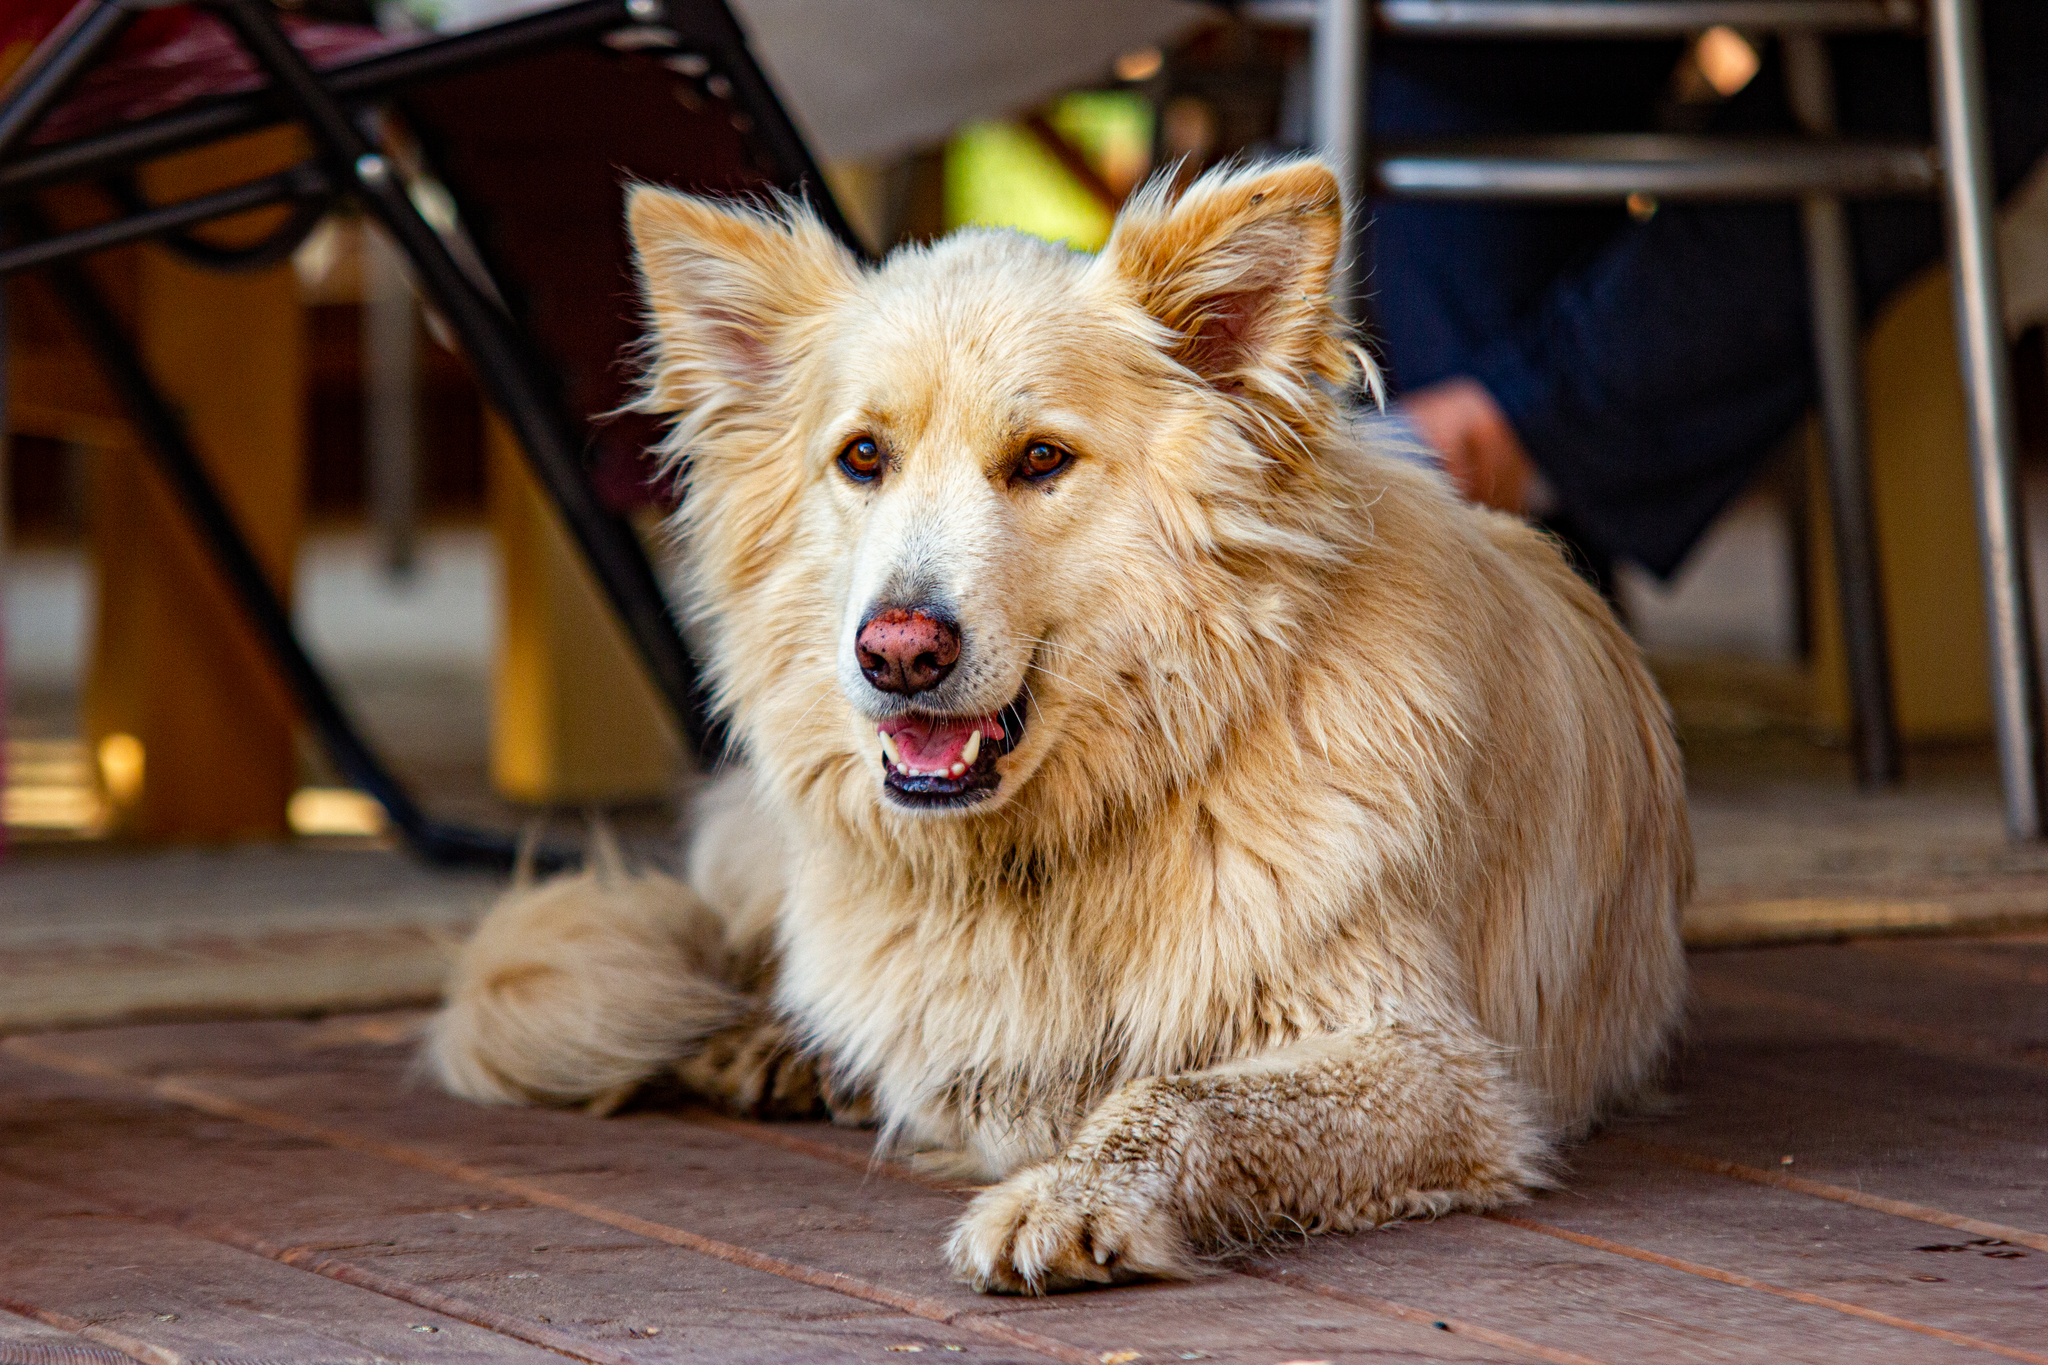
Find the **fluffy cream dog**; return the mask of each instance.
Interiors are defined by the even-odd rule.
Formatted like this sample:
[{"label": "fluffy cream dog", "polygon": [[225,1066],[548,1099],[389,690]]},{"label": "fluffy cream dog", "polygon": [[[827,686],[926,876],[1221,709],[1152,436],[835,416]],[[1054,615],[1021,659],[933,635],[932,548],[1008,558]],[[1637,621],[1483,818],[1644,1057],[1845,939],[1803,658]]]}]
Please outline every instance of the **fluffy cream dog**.
[{"label": "fluffy cream dog", "polygon": [[[1328,169],[1297,161],[1229,170],[1139,193],[1092,258],[1007,232],[967,231],[865,270],[802,208],[764,213],[641,188],[630,213],[654,326],[648,405],[681,414],[670,447],[689,489],[678,524],[682,589],[747,762],[702,798],[689,865],[760,1003],[709,1040],[611,1009],[547,1016],[567,990],[533,992],[534,970],[617,986],[650,1009],[713,998],[668,980],[689,954],[638,948],[645,916],[593,938],[587,911],[476,941],[432,1045],[444,1079],[478,1098],[594,1095],[651,1066],[648,1039],[669,1041],[690,1084],[742,1106],[785,1107],[790,1059],[815,1059],[840,1106],[869,1102],[890,1140],[950,1169],[999,1181],[964,1214],[947,1251],[958,1273],[981,1288],[1029,1291],[1196,1270],[1202,1251],[1282,1229],[1340,1229],[1505,1202],[1545,1179],[1552,1145],[1652,1085],[1684,994],[1677,917],[1692,876],[1680,768],[1664,706],[1626,635],[1545,538],[1515,521],[1461,504],[1433,474],[1363,445],[1331,396],[1364,365],[1328,303],[1342,209]],[[554,1050],[538,1069],[520,1053],[543,1032]]]}]

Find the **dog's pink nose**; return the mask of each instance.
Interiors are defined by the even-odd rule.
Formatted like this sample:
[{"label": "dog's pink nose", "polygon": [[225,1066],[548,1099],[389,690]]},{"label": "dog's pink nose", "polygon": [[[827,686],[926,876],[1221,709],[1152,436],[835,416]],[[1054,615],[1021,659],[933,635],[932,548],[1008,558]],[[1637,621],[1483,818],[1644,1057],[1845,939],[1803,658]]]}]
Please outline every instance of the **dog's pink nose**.
[{"label": "dog's pink nose", "polygon": [[888,693],[909,694],[937,686],[952,670],[960,652],[959,630],[951,620],[913,608],[889,607],[875,612],[863,626],[856,640],[857,657],[863,674],[874,688]]}]

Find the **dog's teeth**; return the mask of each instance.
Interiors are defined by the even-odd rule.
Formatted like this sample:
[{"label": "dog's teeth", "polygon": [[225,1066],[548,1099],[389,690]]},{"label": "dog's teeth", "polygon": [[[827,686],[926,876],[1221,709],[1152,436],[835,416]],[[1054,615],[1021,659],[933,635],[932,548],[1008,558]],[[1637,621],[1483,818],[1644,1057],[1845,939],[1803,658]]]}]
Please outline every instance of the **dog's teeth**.
[{"label": "dog's teeth", "polygon": [[891,735],[885,731],[877,731],[884,754],[889,762],[900,768],[903,764],[900,752]]},{"label": "dog's teeth", "polygon": [[950,766],[949,775],[956,779],[963,776],[967,770],[966,764],[960,762],[956,762]]},{"label": "dog's teeth", "polygon": [[976,762],[980,748],[982,736],[978,727],[971,735],[961,754],[960,762],[956,767],[963,765],[970,766]]}]

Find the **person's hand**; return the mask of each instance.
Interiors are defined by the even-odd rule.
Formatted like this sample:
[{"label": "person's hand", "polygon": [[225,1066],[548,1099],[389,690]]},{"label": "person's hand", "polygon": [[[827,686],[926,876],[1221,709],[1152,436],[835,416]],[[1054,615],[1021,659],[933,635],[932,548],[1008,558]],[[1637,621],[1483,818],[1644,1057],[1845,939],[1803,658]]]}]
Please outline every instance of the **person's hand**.
[{"label": "person's hand", "polygon": [[1402,398],[1396,407],[1439,455],[1450,478],[1467,499],[1516,514],[1526,514],[1536,470],[1514,428],[1485,387],[1471,377],[1455,376],[1413,391]]}]

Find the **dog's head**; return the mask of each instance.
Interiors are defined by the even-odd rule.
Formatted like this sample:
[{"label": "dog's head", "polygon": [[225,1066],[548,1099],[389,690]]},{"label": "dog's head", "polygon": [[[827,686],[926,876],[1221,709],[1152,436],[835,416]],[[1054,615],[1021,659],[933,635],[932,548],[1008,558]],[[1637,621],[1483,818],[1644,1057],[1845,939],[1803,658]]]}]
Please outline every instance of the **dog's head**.
[{"label": "dog's head", "polygon": [[1075,782],[1101,797],[1199,761],[1229,700],[1208,665],[1220,653],[1269,649],[1284,637],[1283,606],[1245,585],[1271,560],[1318,549],[1279,507],[1335,413],[1322,382],[1353,379],[1359,362],[1328,302],[1342,225],[1338,183],[1322,164],[1297,161],[1209,174],[1181,192],[1162,181],[1133,198],[1099,257],[1003,231],[966,231],[865,269],[803,208],[744,209],[644,187],[633,192],[629,213],[653,329],[646,407],[679,414],[671,449],[686,476],[681,525],[686,596],[710,648],[713,685],[759,768],[798,798],[824,797],[843,814],[975,815],[1013,804],[1030,783]]}]

